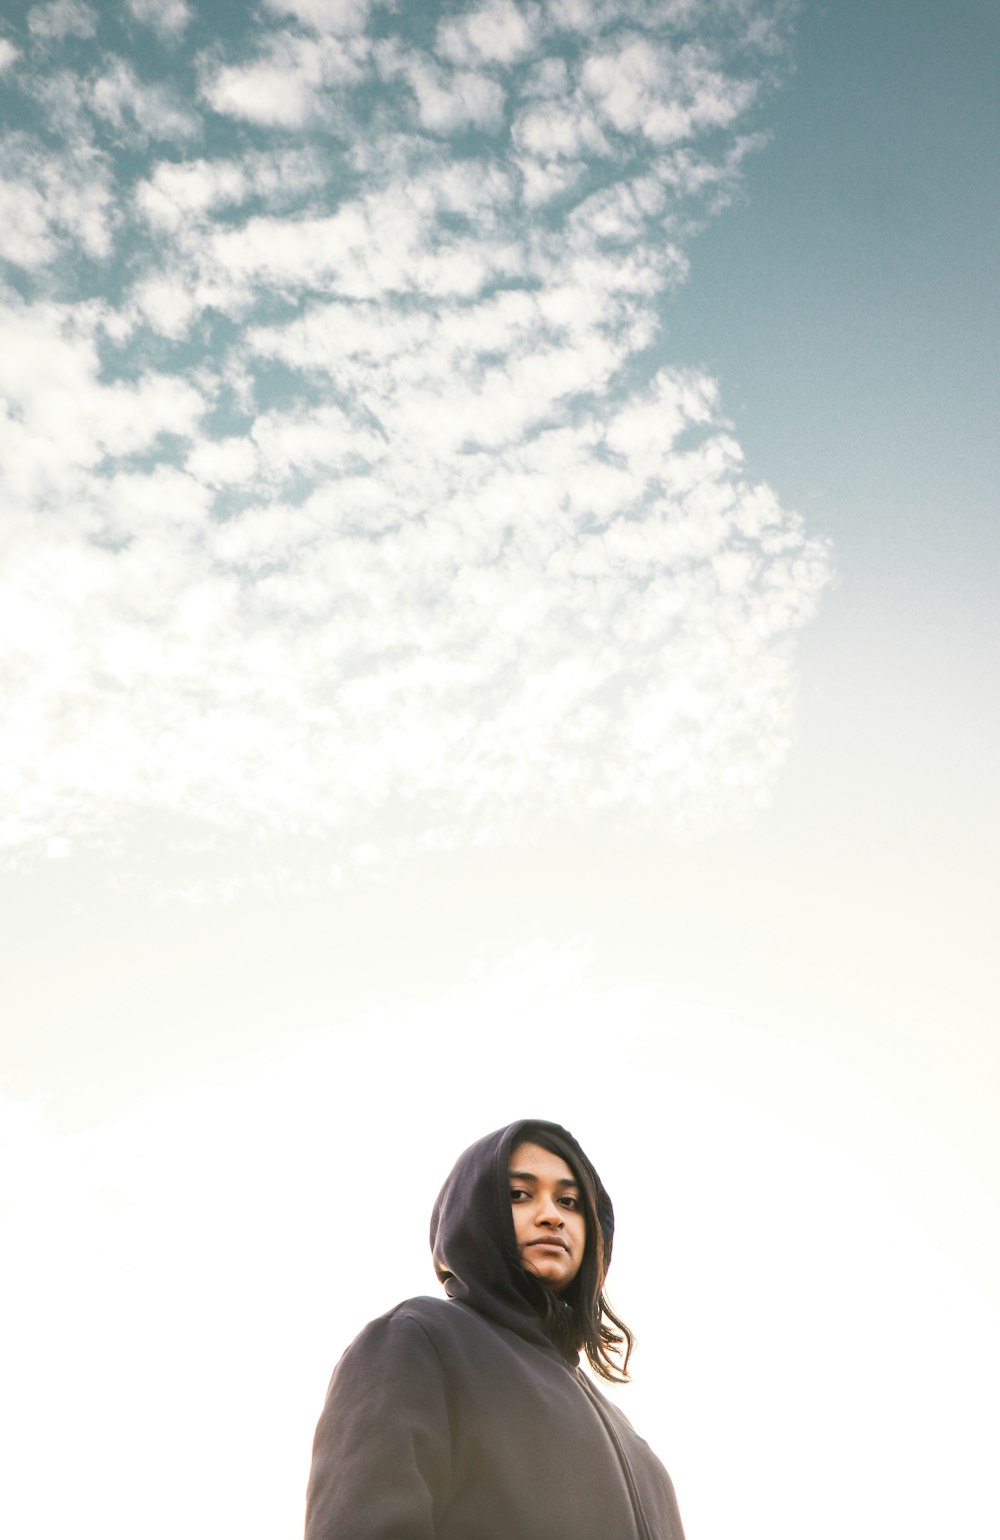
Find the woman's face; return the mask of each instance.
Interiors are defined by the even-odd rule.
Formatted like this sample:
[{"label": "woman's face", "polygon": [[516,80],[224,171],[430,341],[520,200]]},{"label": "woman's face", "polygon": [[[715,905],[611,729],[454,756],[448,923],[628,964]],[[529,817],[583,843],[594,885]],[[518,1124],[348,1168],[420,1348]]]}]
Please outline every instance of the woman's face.
[{"label": "woman's face", "polygon": [[583,1261],[586,1237],[586,1225],[580,1188],[569,1165],[561,1157],[534,1143],[521,1143],[512,1152],[510,1163],[510,1189],[514,1228],[523,1270],[537,1277],[556,1294],[563,1292],[575,1278]]}]

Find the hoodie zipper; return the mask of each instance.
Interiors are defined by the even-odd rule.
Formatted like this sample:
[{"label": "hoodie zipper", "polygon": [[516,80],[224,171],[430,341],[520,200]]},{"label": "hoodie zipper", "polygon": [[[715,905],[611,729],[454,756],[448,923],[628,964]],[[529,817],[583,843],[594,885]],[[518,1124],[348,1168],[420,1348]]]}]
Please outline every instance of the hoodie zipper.
[{"label": "hoodie zipper", "polygon": [[576,1376],[589,1400],[597,1412],[616,1450],[628,1490],[641,1540],[655,1540],[642,1506],[632,1470],[618,1432],[608,1412],[595,1389],[591,1386],[582,1370],[576,1369]]}]

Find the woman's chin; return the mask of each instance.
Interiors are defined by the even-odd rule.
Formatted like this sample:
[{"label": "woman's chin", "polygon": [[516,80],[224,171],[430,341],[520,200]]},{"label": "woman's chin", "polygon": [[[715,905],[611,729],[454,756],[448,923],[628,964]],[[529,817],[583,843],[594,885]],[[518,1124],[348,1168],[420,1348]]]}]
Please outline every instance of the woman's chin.
[{"label": "woman's chin", "polygon": [[562,1269],[553,1264],[549,1265],[543,1263],[539,1266],[529,1263],[524,1266],[524,1271],[547,1286],[552,1292],[559,1293],[567,1282],[562,1275]]}]

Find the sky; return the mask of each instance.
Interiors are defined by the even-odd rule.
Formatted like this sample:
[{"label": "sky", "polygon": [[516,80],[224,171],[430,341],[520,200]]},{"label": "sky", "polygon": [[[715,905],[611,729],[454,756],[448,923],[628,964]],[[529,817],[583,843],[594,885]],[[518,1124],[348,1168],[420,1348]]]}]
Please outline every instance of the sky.
[{"label": "sky", "polygon": [[553,1117],[575,1131],[607,1180],[619,1217],[610,1296],[638,1335],[633,1384],[615,1395],[674,1476],[689,1540],[996,1536],[1000,1292],[997,965],[997,382],[998,12],[987,3],[584,0],[397,6],[354,0],[269,0],[257,6],[54,2],[5,8],[0,33],[0,542],[1,1244],[5,1263],[0,1419],[12,1473],[0,1493],[0,1524],[19,1540],[145,1534],[300,1534],[310,1438],[335,1357],[365,1321],[409,1294],[435,1291],[425,1232],[436,1189],[466,1143],[517,1116]]}]

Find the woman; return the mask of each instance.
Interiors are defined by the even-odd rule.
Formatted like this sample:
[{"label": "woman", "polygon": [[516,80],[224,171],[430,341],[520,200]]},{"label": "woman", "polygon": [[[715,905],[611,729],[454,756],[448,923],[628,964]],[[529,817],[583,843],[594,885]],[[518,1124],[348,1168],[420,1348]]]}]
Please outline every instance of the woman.
[{"label": "woman", "polygon": [[430,1227],[434,1266],[449,1298],[412,1298],[370,1323],[347,1350],[334,1373],[316,1434],[307,1502],[306,1540],[684,1540],[671,1480],[651,1450],[577,1365],[582,1350],[598,1377],[624,1382],[633,1338],[602,1296],[613,1240],[613,1207],[595,1169],[570,1133],[554,1123],[521,1120],[478,1141],[460,1157],[436,1202]]}]

